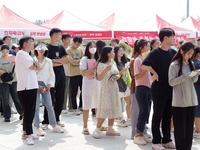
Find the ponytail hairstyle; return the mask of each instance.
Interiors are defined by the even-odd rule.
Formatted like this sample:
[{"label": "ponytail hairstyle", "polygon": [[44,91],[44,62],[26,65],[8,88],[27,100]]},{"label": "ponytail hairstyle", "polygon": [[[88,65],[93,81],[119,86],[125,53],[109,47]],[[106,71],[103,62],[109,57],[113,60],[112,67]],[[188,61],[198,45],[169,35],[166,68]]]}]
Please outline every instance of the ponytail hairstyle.
[{"label": "ponytail hairstyle", "polygon": [[145,39],[139,39],[141,40],[136,40],[134,46],[134,50],[133,55],[135,58],[139,55],[141,54],[141,49],[143,49],[148,43],[149,42]]},{"label": "ponytail hairstyle", "polygon": [[[179,62],[180,67],[179,69],[178,76],[181,76],[182,74],[183,59],[183,57],[181,53],[181,49],[183,51],[184,55],[190,50],[192,50],[190,49],[194,50],[194,45],[190,42],[186,42],[184,43],[180,46],[180,47],[178,51],[172,59],[172,62],[176,60]],[[189,65],[191,71],[195,70],[195,68],[192,61],[192,59],[191,57],[188,61]]]}]

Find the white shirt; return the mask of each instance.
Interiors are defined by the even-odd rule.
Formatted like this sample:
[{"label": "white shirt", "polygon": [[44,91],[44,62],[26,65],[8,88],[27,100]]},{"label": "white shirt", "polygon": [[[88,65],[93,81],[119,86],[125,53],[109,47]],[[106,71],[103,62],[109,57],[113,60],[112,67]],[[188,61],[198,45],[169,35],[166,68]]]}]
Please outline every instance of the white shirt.
[{"label": "white shirt", "polygon": [[50,84],[52,88],[53,86],[54,88],[55,80],[55,74],[54,74],[52,62],[49,58],[45,57],[45,58],[42,63],[40,63],[41,70],[36,70],[37,78],[38,81],[42,81],[44,82],[46,86]]},{"label": "white shirt", "polygon": [[34,89],[38,89],[38,85],[37,78],[35,70],[32,70],[28,68],[33,65],[33,61],[32,57],[28,54],[29,53],[23,50],[20,50],[17,54],[15,60],[16,67],[15,68],[17,80],[17,91],[20,91]]}]

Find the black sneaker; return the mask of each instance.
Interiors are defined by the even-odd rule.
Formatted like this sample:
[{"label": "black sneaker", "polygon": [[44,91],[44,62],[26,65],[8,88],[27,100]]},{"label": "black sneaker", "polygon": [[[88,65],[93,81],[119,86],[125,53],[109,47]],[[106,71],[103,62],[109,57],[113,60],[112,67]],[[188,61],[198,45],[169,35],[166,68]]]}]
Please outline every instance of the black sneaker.
[{"label": "black sneaker", "polygon": [[4,117],[4,122],[10,122],[10,118],[6,117],[5,119]]}]

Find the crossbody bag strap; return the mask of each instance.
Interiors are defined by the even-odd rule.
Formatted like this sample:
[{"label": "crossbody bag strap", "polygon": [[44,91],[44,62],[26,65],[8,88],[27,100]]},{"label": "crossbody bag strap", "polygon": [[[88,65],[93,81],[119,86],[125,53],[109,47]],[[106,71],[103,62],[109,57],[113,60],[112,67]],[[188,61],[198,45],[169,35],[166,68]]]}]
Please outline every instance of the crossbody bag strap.
[{"label": "crossbody bag strap", "polygon": [[44,65],[35,73],[37,74],[43,69],[47,61],[45,58],[45,62]]},{"label": "crossbody bag strap", "polygon": [[12,70],[11,75],[14,73],[15,65],[14,65]]}]

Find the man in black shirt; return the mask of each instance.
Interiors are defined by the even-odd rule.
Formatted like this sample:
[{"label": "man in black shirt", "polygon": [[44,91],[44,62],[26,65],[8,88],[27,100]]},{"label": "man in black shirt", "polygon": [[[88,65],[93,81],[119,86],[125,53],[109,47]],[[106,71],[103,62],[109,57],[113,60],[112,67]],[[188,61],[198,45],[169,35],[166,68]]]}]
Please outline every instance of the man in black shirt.
[{"label": "man in black shirt", "polygon": [[[62,31],[61,30],[57,28],[53,28],[52,30],[51,28],[50,34],[51,40],[49,45],[47,46],[48,50],[48,57],[52,60],[53,64],[53,67],[55,75],[55,85],[53,89],[52,87],[50,91],[51,93],[52,103],[53,103],[56,119],[58,125],[62,127],[64,127],[64,124],[60,122],[60,118],[59,117],[62,111],[64,99],[64,94],[65,88],[66,78],[64,70],[63,65],[64,64],[68,63],[68,59],[67,54],[63,46],[59,45],[58,44],[58,43],[61,39],[62,35]],[[45,107],[44,115],[44,119],[42,122],[43,125],[42,126],[43,129],[46,129],[49,122],[47,112]]]},{"label": "man in black shirt", "polygon": [[[175,34],[174,30],[173,30],[169,28],[164,28],[160,30],[159,35],[160,40],[162,43],[161,47],[158,48],[150,52],[150,53],[143,62],[143,65],[146,70],[150,71],[153,75],[152,77],[153,81],[151,89],[152,90],[153,108],[152,129],[153,139],[153,143],[152,148],[156,150],[161,150],[166,149],[163,147],[171,148],[175,148],[175,146],[172,142],[170,132],[170,126],[172,114],[172,108],[171,104],[172,100],[172,87],[169,85],[168,80],[168,70],[172,59],[176,52],[175,50],[169,48],[173,45],[175,39],[174,38]],[[160,123],[162,119],[162,129],[163,137],[161,137],[160,130]]]}]

